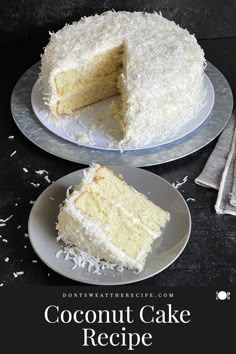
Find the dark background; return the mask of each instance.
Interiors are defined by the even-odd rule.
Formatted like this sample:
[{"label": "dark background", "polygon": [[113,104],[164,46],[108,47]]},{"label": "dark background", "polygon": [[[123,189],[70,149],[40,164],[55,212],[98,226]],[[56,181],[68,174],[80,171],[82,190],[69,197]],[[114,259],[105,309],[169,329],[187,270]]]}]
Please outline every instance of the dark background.
[{"label": "dark background", "polygon": [[[102,12],[112,8],[118,10],[161,11],[164,16],[175,21],[196,35],[205,52],[206,58],[222,72],[229,82],[235,95],[236,87],[236,1],[100,1],[77,1],[73,0],[45,1],[16,1],[6,0],[0,2],[0,64],[1,70],[0,91],[0,115],[1,119],[0,138],[0,218],[4,219],[12,214],[15,216],[0,230],[0,282],[7,286],[46,285],[76,285],[79,284],[63,277],[52,271],[38,259],[24,235],[27,231],[27,223],[31,207],[30,200],[35,200],[48,185],[43,178],[35,174],[34,170],[47,169],[50,179],[54,181],[69,173],[86,166],[62,160],[41,150],[26,139],[16,127],[12,118],[10,108],[10,97],[15,84],[22,74],[38,60],[49,38],[48,31],[55,31],[67,23],[78,20],[83,16]],[[185,199],[194,198],[196,202],[189,202],[192,219],[192,230],[190,240],[182,255],[167,269],[154,277],[142,282],[142,285],[167,286],[191,286],[196,287],[203,286],[227,288],[235,285],[236,271],[235,258],[236,217],[228,215],[218,216],[213,209],[218,192],[195,185],[194,180],[201,172],[216,142],[215,141],[192,155],[171,163],[144,168],[165,178],[171,183],[188,176],[188,182],[179,189]],[[24,271],[24,275],[15,279],[12,274],[17,271]],[[34,188],[29,182],[41,183],[40,188]],[[22,167],[28,168],[29,173],[23,173]],[[9,140],[8,135],[15,135],[14,140]],[[10,155],[14,150],[18,151],[11,159]],[[10,258],[9,262],[3,261],[6,257]],[[6,244],[2,239],[8,239]],[[38,260],[37,264],[31,261]]]}]

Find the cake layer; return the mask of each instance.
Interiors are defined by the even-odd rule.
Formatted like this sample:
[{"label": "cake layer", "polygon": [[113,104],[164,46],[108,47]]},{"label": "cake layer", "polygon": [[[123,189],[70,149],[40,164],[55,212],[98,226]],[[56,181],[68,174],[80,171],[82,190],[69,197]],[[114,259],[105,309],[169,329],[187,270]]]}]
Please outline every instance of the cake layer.
[{"label": "cake layer", "polygon": [[115,95],[118,93],[117,84],[117,79],[118,73],[114,72],[106,76],[97,78],[93,80],[78,82],[76,83],[76,87],[77,93],[73,93],[65,98],[58,101],[56,107],[56,115],[70,114],[74,111],[78,109],[94,103],[98,101]]},{"label": "cake layer", "polygon": [[122,178],[118,178],[111,170],[105,167],[101,167],[97,166],[90,170],[89,183],[86,179],[79,187],[79,189],[93,191],[101,195],[105,195],[111,203],[114,203],[123,207],[124,211],[127,215],[132,215],[141,225],[148,225],[149,232],[156,238],[160,235],[160,227],[164,227],[169,218],[169,214],[146,198],[144,195],[135,190],[126,183]]},{"label": "cake layer", "polygon": [[119,46],[108,50],[101,54],[94,57],[92,61],[89,61],[81,67],[76,68],[71,70],[67,70],[59,73],[55,76],[55,83],[58,96],[63,97],[63,98],[76,92],[80,93],[83,88],[83,85],[89,84],[91,81],[94,85],[96,80],[101,80],[103,77],[108,82],[114,78],[116,72],[116,81],[119,74],[123,66],[123,46],[121,45]]},{"label": "cake layer", "polygon": [[82,192],[75,202],[76,208],[80,209],[80,211],[88,217],[97,221],[108,236],[109,241],[127,255],[140,262],[143,257],[145,258],[147,254],[151,249],[151,243],[153,242],[153,238],[145,229],[142,225],[135,223],[132,217],[128,217],[124,211],[124,209],[110,202],[108,198],[96,193],[87,192]]}]

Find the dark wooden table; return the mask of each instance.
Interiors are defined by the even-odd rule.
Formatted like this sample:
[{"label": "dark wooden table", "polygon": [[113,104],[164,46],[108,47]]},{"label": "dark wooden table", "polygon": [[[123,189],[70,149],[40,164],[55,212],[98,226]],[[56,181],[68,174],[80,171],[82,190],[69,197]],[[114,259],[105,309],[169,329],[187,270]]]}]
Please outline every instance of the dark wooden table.
[{"label": "dark wooden table", "polygon": [[[1,75],[0,115],[1,119],[0,138],[0,220],[13,215],[5,227],[0,227],[0,283],[6,286],[61,285],[82,285],[59,275],[51,270],[42,262],[38,258],[34,252],[27,237],[27,225],[31,206],[30,201],[35,200],[48,185],[47,181],[40,176],[35,174],[35,170],[46,169],[49,173],[50,179],[54,181],[69,173],[86,166],[66,161],[53,156],[41,150],[25,138],[15,125],[10,110],[10,97],[15,84],[22,74],[39,59],[42,48],[40,42],[34,46],[21,46],[9,42],[7,46],[2,47],[0,59]],[[189,180],[179,190],[185,198],[193,198],[197,201],[188,201],[192,217],[192,230],[190,240],[181,256],[168,268],[159,274],[138,284],[144,285],[167,286],[198,286],[229,287],[235,284],[236,274],[236,217],[228,215],[217,215],[214,210],[214,206],[217,195],[216,191],[198,186],[194,183],[194,179],[200,174],[216,142],[216,141],[188,157],[170,163],[144,168],[163,177],[172,183],[182,179],[187,175]],[[225,76],[229,82],[234,93],[236,92],[236,38],[230,39],[216,39],[199,41],[205,51],[207,59],[215,65]],[[15,278],[13,273],[23,270],[24,274]],[[40,188],[35,188],[30,182],[40,183]],[[13,151],[17,151],[15,155],[10,157]],[[28,173],[24,172],[23,168],[28,169]],[[14,139],[8,139],[13,134]]]}]

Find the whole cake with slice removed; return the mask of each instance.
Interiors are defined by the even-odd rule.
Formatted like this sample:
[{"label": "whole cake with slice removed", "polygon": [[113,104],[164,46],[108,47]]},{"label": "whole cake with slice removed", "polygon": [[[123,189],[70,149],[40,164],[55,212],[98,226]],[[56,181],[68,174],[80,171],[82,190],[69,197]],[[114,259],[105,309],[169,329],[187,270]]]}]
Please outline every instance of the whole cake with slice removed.
[{"label": "whole cake with slice removed", "polygon": [[99,260],[103,260],[124,267],[141,271],[145,263],[146,258],[151,249],[153,241],[161,235],[162,231],[170,217],[169,213],[148,200],[146,196],[136,190],[125,182],[122,176],[115,175],[113,171],[106,167],[102,167],[98,165],[92,165],[85,173],[81,182],[66,199],[60,210],[56,227],[58,231],[59,237],[67,245],[76,247]]},{"label": "whole cake with slice removed", "polygon": [[41,77],[45,102],[48,106],[52,115],[58,119],[64,115],[70,115],[76,110],[106,98],[120,94],[121,102],[114,111],[123,135],[120,146],[142,147],[153,141],[158,142],[176,132],[202,108],[205,99],[204,80],[204,69],[206,64],[203,51],[197,42],[196,38],[185,29],[155,13],[127,12],[109,11],[103,14],[84,18],[52,34],[50,40],[43,53],[41,63]]}]

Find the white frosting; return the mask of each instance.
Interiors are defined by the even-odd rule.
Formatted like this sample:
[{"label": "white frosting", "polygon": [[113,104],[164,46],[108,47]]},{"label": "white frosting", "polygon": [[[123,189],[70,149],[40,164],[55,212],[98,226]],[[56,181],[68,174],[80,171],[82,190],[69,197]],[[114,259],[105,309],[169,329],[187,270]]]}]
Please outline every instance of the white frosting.
[{"label": "white frosting", "polygon": [[57,74],[70,69],[81,68],[88,62],[93,60],[94,56],[119,45],[123,44],[125,49],[124,60],[124,72],[121,78],[127,97],[127,104],[124,110],[124,118],[123,127],[124,137],[120,144],[121,150],[126,144],[136,147],[143,147],[154,139],[163,139],[171,133],[179,130],[183,124],[193,117],[204,104],[205,92],[203,85],[203,76],[205,63],[204,52],[197,43],[195,37],[186,30],[181,28],[172,21],[166,19],[156,13],[151,14],[138,12],[119,12],[109,11],[103,14],[83,18],[78,22],[66,26],[58,32],[51,34],[50,43],[46,46],[42,59],[41,76],[44,88],[45,98],[50,108],[54,106],[58,100],[54,79]]}]

